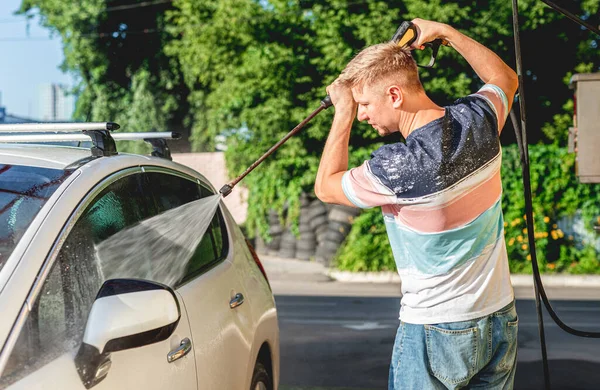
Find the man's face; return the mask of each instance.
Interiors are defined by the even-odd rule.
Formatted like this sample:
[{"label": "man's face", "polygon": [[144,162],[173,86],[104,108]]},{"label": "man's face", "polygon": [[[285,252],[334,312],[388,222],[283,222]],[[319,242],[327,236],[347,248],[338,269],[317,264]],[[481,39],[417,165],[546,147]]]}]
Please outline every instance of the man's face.
[{"label": "man's face", "polygon": [[357,119],[360,121],[367,121],[372,127],[378,131],[379,135],[384,136],[396,131],[398,131],[398,119],[396,110],[394,110],[391,99],[386,94],[384,88],[380,87],[373,87],[366,85],[362,88],[358,87],[352,88],[352,92],[354,99],[358,104]]}]

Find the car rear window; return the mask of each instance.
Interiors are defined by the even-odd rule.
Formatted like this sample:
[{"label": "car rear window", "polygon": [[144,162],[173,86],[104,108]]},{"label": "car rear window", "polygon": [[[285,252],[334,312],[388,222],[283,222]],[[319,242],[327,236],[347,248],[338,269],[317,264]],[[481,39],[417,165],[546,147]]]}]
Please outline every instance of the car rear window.
[{"label": "car rear window", "polygon": [[0,164],[0,270],[1,270],[21,238],[39,211],[58,187],[69,175],[72,171],[35,167]]}]

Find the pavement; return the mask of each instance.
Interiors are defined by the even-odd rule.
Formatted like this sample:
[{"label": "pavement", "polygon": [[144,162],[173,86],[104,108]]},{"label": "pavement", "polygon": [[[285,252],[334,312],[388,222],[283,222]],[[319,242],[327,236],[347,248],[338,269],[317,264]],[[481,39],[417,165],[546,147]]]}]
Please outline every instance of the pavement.
[{"label": "pavement", "polygon": [[[319,263],[294,259],[288,259],[267,255],[259,255],[263,264],[275,295],[328,296],[370,296],[401,297],[401,281],[397,273],[385,272],[362,272],[352,273],[328,268]],[[549,300],[600,300],[600,275],[554,275],[542,275],[542,281]],[[533,276],[529,275],[516,274],[510,276],[517,299],[534,299]]]}]

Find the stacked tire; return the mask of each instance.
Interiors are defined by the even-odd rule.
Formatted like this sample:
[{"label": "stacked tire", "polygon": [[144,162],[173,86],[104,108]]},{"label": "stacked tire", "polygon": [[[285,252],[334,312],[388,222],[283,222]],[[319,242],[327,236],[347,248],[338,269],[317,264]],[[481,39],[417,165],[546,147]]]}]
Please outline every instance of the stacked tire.
[{"label": "stacked tire", "polygon": [[326,205],[318,199],[314,199],[309,205],[308,212],[309,224],[310,228],[313,233],[315,237],[316,245],[315,256],[317,260],[319,259],[321,242],[325,239],[325,236],[327,228],[327,215],[328,211]]},{"label": "stacked tire", "polygon": [[282,258],[294,258],[296,253],[296,237],[292,232],[290,228],[286,228],[283,233],[281,237],[280,245],[279,249],[278,256]]},{"label": "stacked tire", "polygon": [[267,248],[267,253],[270,255],[278,255],[280,247],[283,231],[283,227],[280,222],[278,214],[275,210],[270,210],[268,218],[269,218],[269,233],[271,237],[271,241],[266,244]]},{"label": "stacked tire", "polygon": [[340,205],[333,205],[328,212],[328,222],[324,237],[319,243],[316,254],[316,260],[324,265],[329,266],[332,259],[350,231],[353,219],[361,211],[358,209]]},{"label": "stacked tire", "polygon": [[359,213],[360,209],[337,205],[327,205],[318,199],[310,200],[307,194],[302,194],[300,200],[299,237],[295,236],[289,227],[281,226],[279,214],[274,210],[269,211],[269,233],[272,241],[265,243],[257,236],[257,249],[266,254],[283,258],[294,258],[302,260],[310,260],[313,256],[317,262],[329,266],[332,259],[350,231],[353,220]]},{"label": "stacked tire", "polygon": [[317,244],[315,231],[312,228],[310,222],[310,203],[307,197],[303,194],[300,201],[301,209],[300,207],[299,227],[300,235],[296,244],[296,258],[302,260],[308,260],[315,255],[316,248]]}]

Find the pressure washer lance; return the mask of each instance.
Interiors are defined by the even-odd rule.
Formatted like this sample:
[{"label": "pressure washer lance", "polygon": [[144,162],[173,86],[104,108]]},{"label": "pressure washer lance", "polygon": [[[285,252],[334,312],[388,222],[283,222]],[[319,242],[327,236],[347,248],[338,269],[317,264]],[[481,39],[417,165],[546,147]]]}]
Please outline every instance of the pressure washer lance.
[{"label": "pressure washer lance", "polygon": [[[315,110],[257,160],[242,173],[242,174],[232,181],[224,185],[219,191],[224,198],[231,193],[235,185],[254,169],[291,137],[297,133],[313,118],[323,110],[329,108],[332,104],[330,96],[328,94],[320,103],[320,107]],[[404,21],[399,27],[393,36],[390,40],[407,49],[418,37],[418,31],[415,25],[411,22]],[[440,39],[434,40],[423,45],[432,49],[431,59],[427,65],[418,65],[424,68],[430,68],[434,66],[440,45],[448,45],[447,41]]]},{"label": "pressure washer lance", "polygon": [[232,181],[224,185],[219,191],[224,198],[231,193],[234,186],[253,170],[284,143],[290,138],[297,133],[313,118],[323,110],[329,108],[332,104],[329,94],[321,102],[319,108],[316,109],[285,136],[250,166],[239,176]]}]

